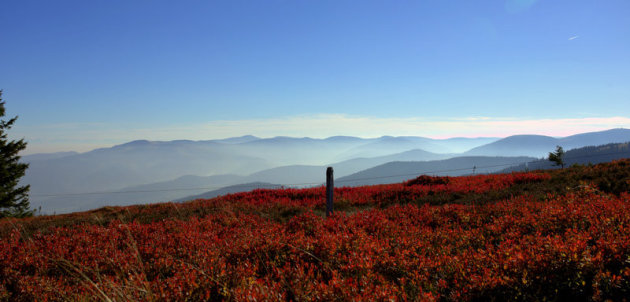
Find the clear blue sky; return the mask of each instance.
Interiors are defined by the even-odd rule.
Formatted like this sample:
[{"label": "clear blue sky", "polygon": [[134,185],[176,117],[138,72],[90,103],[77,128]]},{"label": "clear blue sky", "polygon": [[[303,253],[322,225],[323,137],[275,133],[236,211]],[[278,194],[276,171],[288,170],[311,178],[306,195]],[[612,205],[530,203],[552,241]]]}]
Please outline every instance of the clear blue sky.
[{"label": "clear blue sky", "polygon": [[[9,115],[21,116],[12,135],[27,138],[32,152],[83,149],[114,144],[133,139],[208,139],[242,134],[313,136],[336,134],[361,136],[414,134],[435,137],[515,134],[524,131],[561,135],[587,130],[630,126],[630,0],[529,0],[461,1],[435,0],[410,1],[278,0],[250,1],[37,1],[3,1],[0,11],[0,85]],[[506,121],[512,126],[495,132],[496,126],[474,126],[477,121]],[[365,125],[378,123],[380,132]],[[333,130],[320,125],[329,121]]]}]

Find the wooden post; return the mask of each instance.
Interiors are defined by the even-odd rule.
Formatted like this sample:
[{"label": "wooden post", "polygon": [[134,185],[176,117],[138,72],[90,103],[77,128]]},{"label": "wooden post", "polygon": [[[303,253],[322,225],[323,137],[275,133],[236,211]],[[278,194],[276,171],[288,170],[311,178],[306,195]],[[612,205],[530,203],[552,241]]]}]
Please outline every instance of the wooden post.
[{"label": "wooden post", "polygon": [[334,186],[333,169],[332,167],[328,167],[326,171],[326,198],[327,202],[326,207],[326,217],[328,217],[333,214],[333,198]]}]

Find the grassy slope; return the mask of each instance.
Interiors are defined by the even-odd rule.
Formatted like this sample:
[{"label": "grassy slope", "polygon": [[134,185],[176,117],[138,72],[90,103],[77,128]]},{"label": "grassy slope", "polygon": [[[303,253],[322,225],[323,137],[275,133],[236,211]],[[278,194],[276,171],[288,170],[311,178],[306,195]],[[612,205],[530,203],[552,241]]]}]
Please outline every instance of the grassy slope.
[{"label": "grassy slope", "polygon": [[[549,298],[613,299],[629,295],[630,288],[630,249],[627,244],[629,233],[628,193],[630,185],[630,159],[613,163],[523,174],[442,178],[423,177],[405,184],[336,189],[336,211],[342,215],[323,220],[323,188],[307,189],[261,190],[180,204],[169,203],[126,207],[108,207],[88,212],[0,221],[0,237],[5,257],[0,262],[0,300],[25,300],[42,295],[54,300],[81,299],[94,295],[122,300],[152,300],[161,292],[175,300],[207,298],[237,300],[252,295],[267,299],[321,299],[359,297],[366,299],[432,299],[453,300],[468,299],[492,300],[509,297],[523,300]],[[103,259],[118,259],[115,267]],[[94,282],[106,292],[95,292]],[[252,271],[243,267],[246,263],[256,268]]]},{"label": "grassy slope", "polygon": [[[545,199],[549,194],[561,195],[578,189],[588,183],[594,184],[600,191],[617,195],[623,192],[630,192],[630,160],[623,160],[599,165],[576,165],[563,170],[544,170],[531,172],[550,175],[549,179],[539,182],[527,182],[514,184],[505,188],[478,193],[472,192],[463,193],[455,192],[437,192],[411,200],[402,196],[381,197],[390,201],[377,205],[381,207],[389,204],[414,203],[419,205],[426,204],[436,205],[450,203],[464,204],[492,202],[516,196],[529,195],[541,200]],[[248,192],[219,197],[211,200],[198,200],[182,204],[172,203],[166,203],[120,207],[106,207],[90,211],[59,215],[47,215],[19,220],[5,222],[0,224],[0,237],[6,235],[12,228],[18,227],[28,234],[37,231],[44,232],[51,227],[72,226],[89,224],[106,225],[113,220],[118,220],[130,222],[135,221],[142,223],[149,223],[166,219],[188,219],[192,217],[202,217],[210,213],[222,212],[221,206],[231,209],[233,205],[221,202],[227,200],[232,201],[248,195]],[[304,209],[292,209],[271,208],[257,214],[278,221],[283,221],[298,213],[302,213]],[[285,190],[288,198],[296,199],[306,197],[323,197],[323,190],[303,189],[301,190]],[[342,200],[336,199],[336,210],[352,212],[376,206],[375,204],[359,205],[349,205]],[[389,185],[381,186],[366,186],[373,189],[381,194],[388,194],[381,192]],[[324,204],[315,207],[315,213],[323,214],[325,210]],[[256,190],[264,192],[271,192],[275,190]],[[337,188],[336,193],[344,189]]]}]

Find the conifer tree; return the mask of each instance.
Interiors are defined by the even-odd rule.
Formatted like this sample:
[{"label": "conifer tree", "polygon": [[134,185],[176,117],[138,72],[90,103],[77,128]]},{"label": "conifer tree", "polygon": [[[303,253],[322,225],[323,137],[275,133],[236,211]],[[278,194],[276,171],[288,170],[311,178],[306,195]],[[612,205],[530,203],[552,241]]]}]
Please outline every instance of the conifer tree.
[{"label": "conifer tree", "polygon": [[[17,140],[9,140],[7,136],[6,130],[10,129],[17,119],[17,116],[7,121],[0,119],[0,218],[7,217],[18,217],[31,216],[34,212],[29,210],[28,193],[30,185],[22,186],[18,186],[19,179],[25,175],[28,164],[18,162],[21,157],[17,154],[26,148],[26,143],[23,139]],[[2,100],[2,92],[0,89],[0,118],[4,117],[5,113],[5,104]]]},{"label": "conifer tree", "polygon": [[565,153],[562,147],[558,145],[555,152],[550,152],[548,158],[548,160],[554,162],[556,166],[561,166],[563,169],[565,165],[564,161],[564,157],[563,159]]}]

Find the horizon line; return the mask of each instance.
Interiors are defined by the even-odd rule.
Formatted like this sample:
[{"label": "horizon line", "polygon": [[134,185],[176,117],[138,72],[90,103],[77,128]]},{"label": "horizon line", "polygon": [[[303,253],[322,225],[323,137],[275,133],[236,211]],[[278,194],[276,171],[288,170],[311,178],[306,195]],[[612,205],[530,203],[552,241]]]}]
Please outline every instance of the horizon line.
[{"label": "horizon line", "polygon": [[567,135],[554,136],[550,135],[531,133],[522,133],[512,134],[505,136],[456,136],[440,137],[404,135],[392,135],[370,136],[337,135],[320,137],[314,136],[296,136],[280,135],[264,137],[251,134],[247,134],[220,138],[202,139],[199,140],[189,139],[155,140],[147,139],[133,139],[125,142],[103,145],[95,145],[90,149],[85,149],[80,151],[67,149],[63,150],[46,152],[28,152],[28,144],[25,152],[20,156],[25,156],[41,154],[49,154],[70,152],[85,153],[101,149],[106,149],[132,143],[145,141],[151,143],[166,143],[180,141],[197,142],[218,141],[232,139],[236,138],[253,137],[257,140],[263,140],[279,138],[304,139],[323,140],[339,137],[357,138],[366,140],[373,139],[378,139],[387,137],[398,138],[412,137],[415,138],[423,138],[435,140],[464,139],[495,139],[499,140],[515,136],[542,136],[556,138],[564,138],[576,135],[609,131],[614,130],[624,130],[629,129],[624,127],[614,127],[595,131],[579,132]]}]

